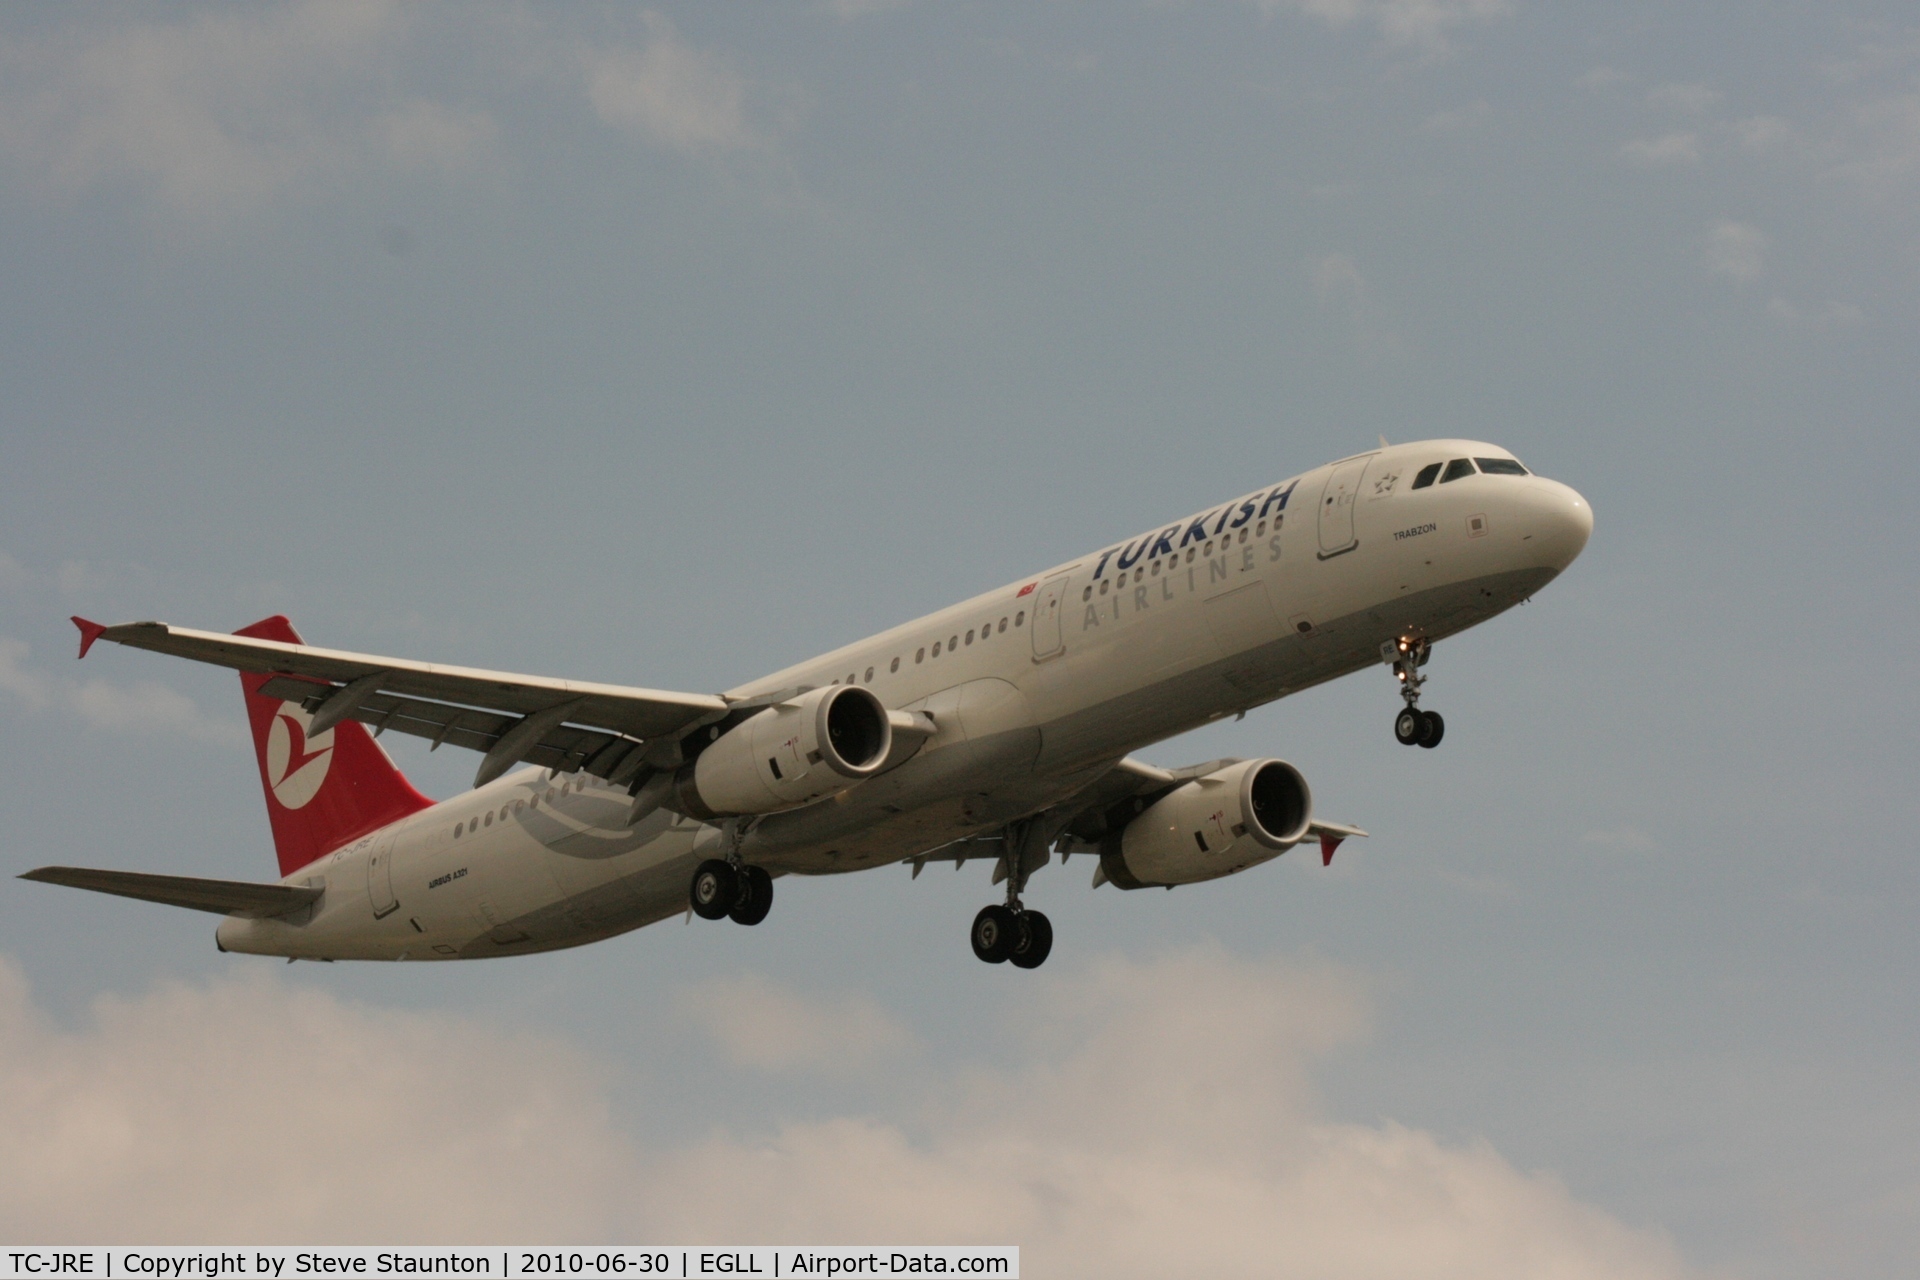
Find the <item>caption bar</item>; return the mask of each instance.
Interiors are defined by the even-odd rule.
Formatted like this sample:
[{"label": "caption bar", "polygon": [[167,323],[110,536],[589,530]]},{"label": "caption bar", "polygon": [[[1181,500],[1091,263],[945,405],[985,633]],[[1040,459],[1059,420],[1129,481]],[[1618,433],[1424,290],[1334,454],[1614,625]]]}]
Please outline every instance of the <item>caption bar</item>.
[{"label": "caption bar", "polygon": [[667,1277],[754,1277],[764,1280],[837,1277],[956,1276],[1018,1280],[1020,1250],[1015,1246],[627,1246],[591,1248],[424,1246],[420,1247],[112,1247],[0,1248],[0,1280],[225,1280],[236,1277],[270,1280],[370,1277],[484,1277],[490,1280],[544,1280]]}]

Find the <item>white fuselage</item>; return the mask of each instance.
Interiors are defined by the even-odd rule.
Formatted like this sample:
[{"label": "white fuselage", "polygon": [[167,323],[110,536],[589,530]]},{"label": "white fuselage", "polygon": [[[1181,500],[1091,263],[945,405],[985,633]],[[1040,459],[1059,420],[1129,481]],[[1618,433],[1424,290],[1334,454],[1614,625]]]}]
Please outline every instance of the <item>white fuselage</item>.
[{"label": "white fuselage", "polygon": [[[1064,802],[1132,750],[1380,661],[1382,646],[1404,637],[1445,638],[1516,605],[1555,577],[1585,547],[1592,515],[1576,491],[1536,475],[1477,474],[1411,489],[1420,468],[1456,457],[1510,458],[1506,450],[1477,441],[1443,440],[1391,447],[1347,459],[1165,526],[732,690],[739,697],[839,682],[866,685],[890,709],[931,712],[937,731],[925,740],[899,741],[885,770],[824,800],[757,820],[742,837],[741,856],[777,874],[828,874],[893,863]],[[325,888],[316,906],[291,918],[224,920],[216,936],[226,950],[317,958],[413,959],[485,957],[579,945],[684,912],[691,869],[721,848],[720,829],[661,810],[628,828],[629,794],[589,775],[526,769],[435,806],[306,866],[285,883]]]}]

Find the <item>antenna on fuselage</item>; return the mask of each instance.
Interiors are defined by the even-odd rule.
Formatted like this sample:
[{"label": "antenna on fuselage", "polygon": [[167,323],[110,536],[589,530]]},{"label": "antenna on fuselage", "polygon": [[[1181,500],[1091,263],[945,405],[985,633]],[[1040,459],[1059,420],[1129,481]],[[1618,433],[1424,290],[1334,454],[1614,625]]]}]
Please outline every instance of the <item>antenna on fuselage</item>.
[{"label": "antenna on fuselage", "polygon": [[1381,450],[1385,450],[1390,447],[1382,432],[1379,436],[1379,442]]}]

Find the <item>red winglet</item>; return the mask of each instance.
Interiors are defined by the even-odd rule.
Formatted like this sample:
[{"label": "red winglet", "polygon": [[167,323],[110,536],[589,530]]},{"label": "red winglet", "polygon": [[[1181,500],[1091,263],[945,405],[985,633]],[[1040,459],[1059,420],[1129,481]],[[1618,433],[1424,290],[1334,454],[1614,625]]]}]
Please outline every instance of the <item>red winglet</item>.
[{"label": "red winglet", "polygon": [[70,618],[82,634],[78,657],[84,659],[95,641],[108,629],[104,625],[76,616]]},{"label": "red winglet", "polygon": [[1323,859],[1323,866],[1329,866],[1331,862],[1335,852],[1343,841],[1344,837],[1331,834],[1322,834],[1320,842]]}]

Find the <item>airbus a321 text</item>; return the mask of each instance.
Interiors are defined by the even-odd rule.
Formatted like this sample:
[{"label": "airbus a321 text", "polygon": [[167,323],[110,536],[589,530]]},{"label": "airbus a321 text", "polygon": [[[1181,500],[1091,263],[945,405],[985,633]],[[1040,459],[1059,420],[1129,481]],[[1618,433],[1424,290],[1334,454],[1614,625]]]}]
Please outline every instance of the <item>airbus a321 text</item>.
[{"label": "airbus a321 text", "polygon": [[[769,912],[776,877],[989,858],[1005,898],[978,912],[970,938],[979,959],[1036,968],[1053,945],[1049,919],[1021,901],[1031,875],[1058,854],[1096,857],[1093,883],[1125,889],[1195,883],[1241,872],[1312,840],[1329,862],[1338,843],[1363,831],[1315,817],[1307,779],[1283,759],[1221,759],[1169,770],[1131,758],[1137,748],[1383,661],[1400,680],[1394,735],[1405,746],[1437,747],[1445,724],[1419,703],[1430,646],[1525,601],[1579,556],[1593,528],[1590,508],[1571,487],[1530,473],[1504,448],[1466,440],[1435,440],[1362,453],[1181,519],[722,694],[680,693],[461,668],[311,647],[278,615],[226,635],[142,622],[107,627],[79,618],[81,657],[100,638],[239,671],[282,877],[272,884],[62,867],[39,868],[25,877],[218,913],[217,944],[228,951],[322,960],[477,959],[577,946],[684,913],[757,925]],[[483,753],[473,790],[436,804],[412,788],[374,739],[388,730]]]}]

